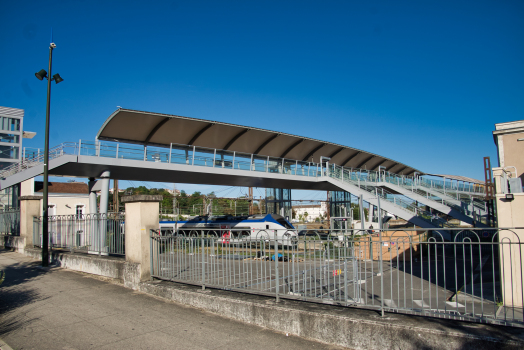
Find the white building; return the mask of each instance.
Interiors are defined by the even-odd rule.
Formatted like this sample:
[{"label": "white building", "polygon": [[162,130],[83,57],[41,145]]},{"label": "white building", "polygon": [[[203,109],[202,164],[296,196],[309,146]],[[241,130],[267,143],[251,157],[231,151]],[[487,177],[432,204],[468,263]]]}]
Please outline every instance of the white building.
[{"label": "white building", "polygon": [[[321,202],[321,204],[315,205],[316,204],[300,205],[292,206],[292,210],[296,213],[295,219],[299,219],[301,215],[305,221],[309,222],[313,222],[322,215],[325,219],[327,212],[328,208],[326,202]],[[307,212],[307,218],[304,216]]]},{"label": "white building", "polygon": [[[50,182],[48,188],[48,194],[49,216],[60,215],[78,215],[89,214],[89,193],[88,184],[81,182]],[[42,216],[43,214],[42,206],[43,200],[43,182],[34,180],[34,178],[22,182],[21,187],[21,196],[42,196],[42,200],[40,200],[40,211]]]}]

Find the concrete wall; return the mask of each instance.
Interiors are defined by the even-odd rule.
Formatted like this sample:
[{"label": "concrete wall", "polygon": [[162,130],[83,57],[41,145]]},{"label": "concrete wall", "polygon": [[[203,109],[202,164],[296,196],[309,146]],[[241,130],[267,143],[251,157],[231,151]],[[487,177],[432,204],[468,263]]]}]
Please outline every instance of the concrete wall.
[{"label": "concrete wall", "polygon": [[498,149],[499,167],[516,166],[518,175],[524,181],[524,157],[522,157],[524,150],[524,141],[516,141],[519,139],[524,138],[524,121],[517,121],[513,122],[496,124],[496,131],[494,132],[496,139]]},{"label": "concrete wall", "polygon": [[25,249],[25,241],[22,237],[18,236],[5,235],[1,234],[0,235],[0,246],[9,249],[22,253],[24,253]]}]

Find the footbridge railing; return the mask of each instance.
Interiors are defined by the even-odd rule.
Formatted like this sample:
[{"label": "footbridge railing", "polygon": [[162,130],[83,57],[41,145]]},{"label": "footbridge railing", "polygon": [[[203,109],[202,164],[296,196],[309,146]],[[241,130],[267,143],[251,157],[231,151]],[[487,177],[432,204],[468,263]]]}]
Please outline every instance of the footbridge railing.
[{"label": "footbridge railing", "polygon": [[[146,146],[140,145],[101,141],[87,141],[81,140],[77,143],[64,143],[51,149],[49,154],[50,160],[66,155],[86,156],[154,162],[178,164],[207,167],[283,174],[318,178],[324,176],[328,176],[341,181],[364,189],[375,198],[380,197],[390,202],[400,209],[421,218],[430,223],[430,227],[450,227],[443,219],[418,207],[415,202],[409,198],[392,193],[386,193],[384,189],[378,192],[375,187],[366,185],[379,178],[381,173],[358,169],[346,168],[335,165],[331,165],[258,155],[215,149],[177,144],[172,143],[169,147]],[[43,154],[39,153],[33,157],[25,157],[22,162],[13,165],[0,172],[0,178],[11,176],[30,168],[41,165],[43,161]],[[415,178],[402,177],[403,181],[415,181]],[[334,175],[338,173],[344,176]]]}]

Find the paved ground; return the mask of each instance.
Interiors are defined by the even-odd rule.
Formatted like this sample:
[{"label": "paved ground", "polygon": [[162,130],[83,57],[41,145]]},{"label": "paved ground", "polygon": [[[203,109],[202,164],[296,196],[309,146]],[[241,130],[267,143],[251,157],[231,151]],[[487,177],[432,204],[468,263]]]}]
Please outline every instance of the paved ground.
[{"label": "paved ground", "polygon": [[0,249],[0,270],[6,271],[6,278],[0,287],[0,349],[6,349],[4,342],[14,349],[231,349],[323,349],[341,349],[335,347],[271,331],[214,315],[206,312],[157,299],[125,288],[120,285],[96,278],[91,275],[74,272],[59,268],[42,269],[36,261],[19,254]]}]

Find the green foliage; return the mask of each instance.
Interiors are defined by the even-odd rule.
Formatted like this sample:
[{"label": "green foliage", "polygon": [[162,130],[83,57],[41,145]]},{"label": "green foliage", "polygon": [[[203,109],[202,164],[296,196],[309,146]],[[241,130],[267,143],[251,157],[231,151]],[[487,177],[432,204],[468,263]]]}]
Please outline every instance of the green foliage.
[{"label": "green foliage", "polygon": [[0,286],[5,279],[5,273],[4,271],[0,271]]},{"label": "green foliage", "polygon": [[[206,205],[212,204],[212,211],[214,215],[244,215],[248,214],[249,202],[247,198],[230,199],[226,198],[209,198],[215,196],[214,191],[206,195],[198,191],[188,195],[183,189],[179,196],[174,196],[166,190],[154,188],[149,189],[144,186],[130,187],[126,189],[124,193],[120,193],[119,196],[130,194],[162,195],[163,199],[161,203],[162,214],[173,214],[173,199],[180,210],[178,214],[185,215],[201,215],[204,211],[204,201]],[[260,213],[260,208],[256,202],[253,206],[254,213]],[[112,194],[109,199],[109,202],[112,203]],[[183,220],[182,215],[178,220]],[[166,219],[171,217],[165,216]]]}]

